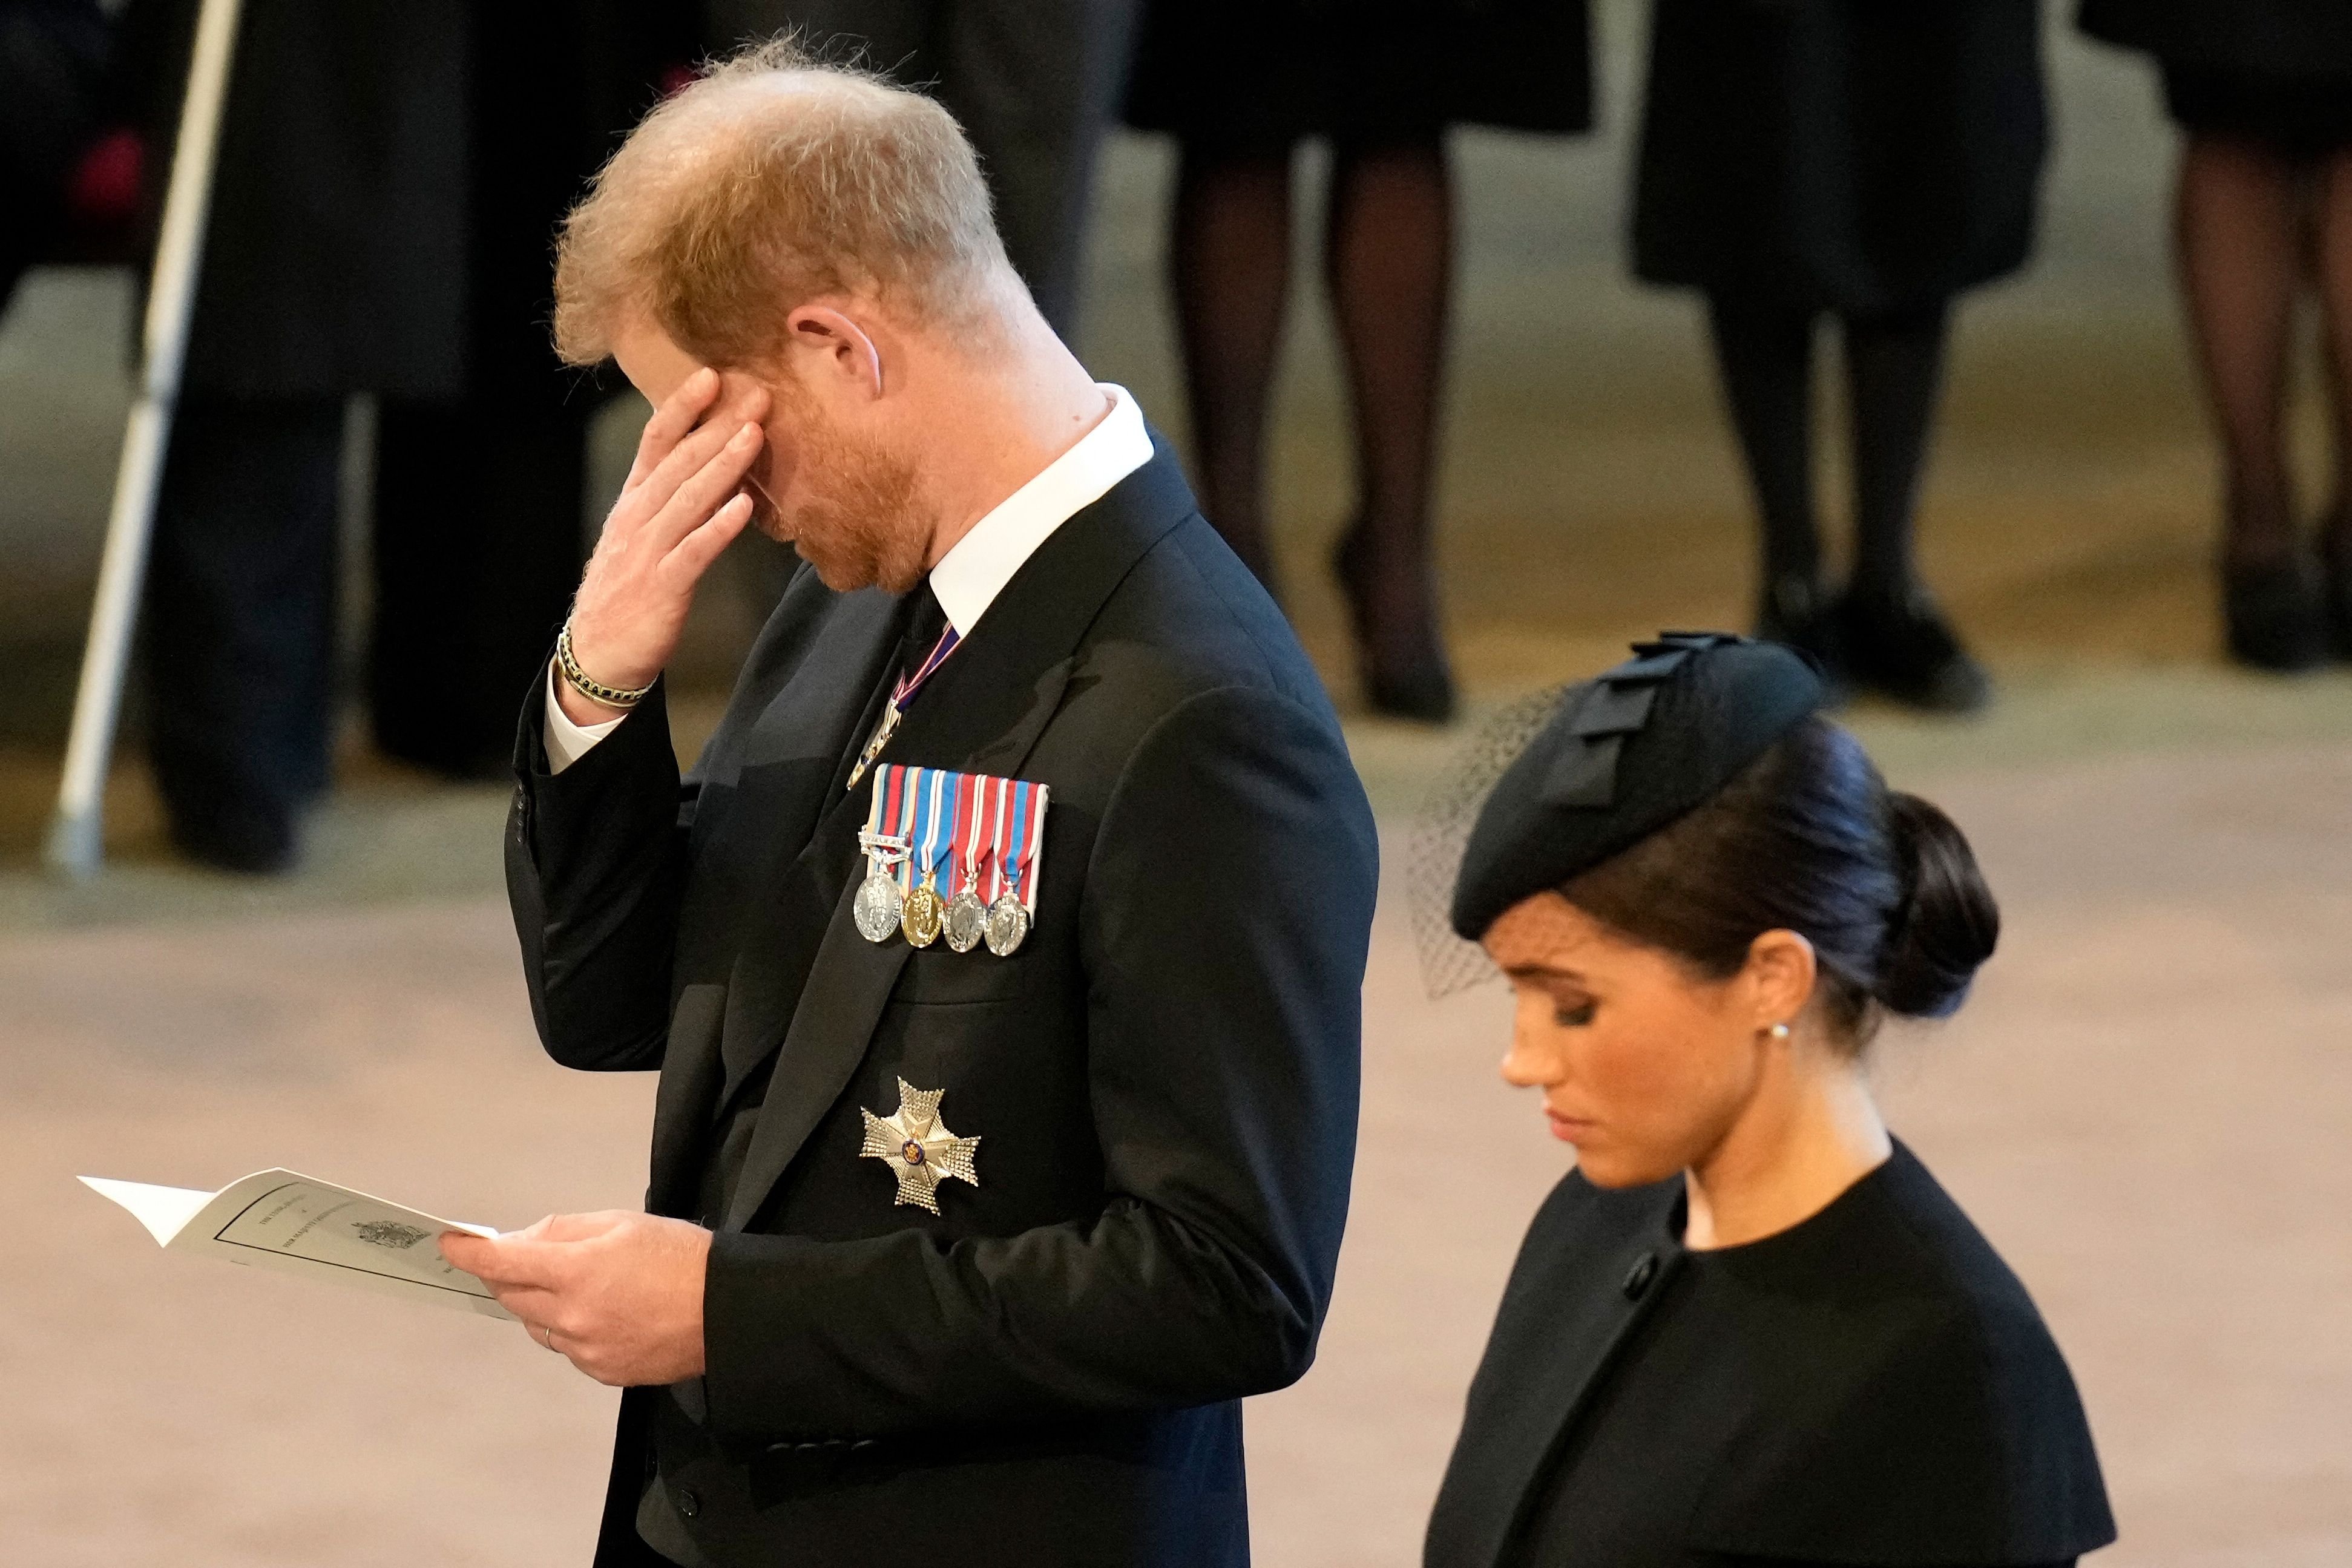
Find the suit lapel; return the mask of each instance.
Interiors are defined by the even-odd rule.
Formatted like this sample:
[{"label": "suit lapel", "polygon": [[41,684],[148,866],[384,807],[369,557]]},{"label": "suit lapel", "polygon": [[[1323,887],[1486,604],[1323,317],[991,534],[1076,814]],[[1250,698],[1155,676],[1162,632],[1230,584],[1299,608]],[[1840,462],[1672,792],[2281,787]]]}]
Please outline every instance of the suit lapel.
[{"label": "suit lapel", "polygon": [[[908,711],[884,760],[1009,775],[1021,768],[1066,694],[1078,643],[1109,596],[1150,546],[1196,509],[1172,454],[1156,440],[1154,459],[1057,529],[1020,570]],[[775,1068],[726,1218],[729,1229],[744,1228],[860,1065],[909,950],[901,939],[874,945],[858,936],[853,922],[855,826],[863,821],[867,783],[829,810],[803,859],[819,886],[831,889],[830,913],[815,958],[779,1043]],[[767,1053],[747,1052],[740,1074],[730,1051],[730,1090]]]},{"label": "suit lapel", "polygon": [[[911,948],[904,940],[869,943],[856,932],[852,914],[857,877],[838,875],[835,909],[782,1043],[757,1125],[725,1218],[728,1229],[742,1229],[856,1071]],[[1041,674],[1031,692],[1031,706],[1016,724],[959,767],[958,771],[979,771],[978,758],[985,757],[1008,775],[1017,772],[1061,701],[1073,661],[1065,660]],[[835,816],[862,823],[866,810],[846,811],[846,804]],[[731,1067],[729,1094],[740,1082]]]},{"label": "suit lapel", "polygon": [[[796,991],[814,956],[831,897],[823,894],[813,916],[801,865],[776,866],[776,845],[805,843],[820,826],[848,765],[857,725],[897,649],[906,617],[905,604],[879,592],[825,597],[816,613],[792,605],[787,602],[750,657],[748,676],[703,763],[703,810],[717,826],[696,844],[696,883],[679,943],[680,954],[716,954],[718,961],[698,974],[683,973],[656,1101],[651,1171],[656,1200],[676,1203],[681,1181],[690,1186],[708,1118],[722,1104],[728,1061],[755,1048],[759,1007]],[[803,674],[777,689],[760,671],[797,661]],[[813,657],[812,644],[822,641],[826,656]]]}]

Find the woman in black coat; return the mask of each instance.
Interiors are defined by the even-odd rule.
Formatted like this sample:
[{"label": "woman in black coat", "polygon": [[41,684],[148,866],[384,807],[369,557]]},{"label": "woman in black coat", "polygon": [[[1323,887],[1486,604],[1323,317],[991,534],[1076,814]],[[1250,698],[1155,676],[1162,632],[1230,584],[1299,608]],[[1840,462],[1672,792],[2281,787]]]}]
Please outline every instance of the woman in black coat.
[{"label": "woman in black coat", "polygon": [[1428,1531],[1428,1568],[1716,1568],[1751,1563],[1987,1568],[2068,1563],[2114,1539],[2095,1453],[2068,1369],[2021,1284],[1874,1109],[1861,1061],[1882,1015],[1943,1015],[1956,1009],[1997,936],[1998,913],[1960,830],[1928,801],[1888,790],[1852,736],[1818,716],[1819,678],[1788,649],[1731,637],[1673,634],[1566,696],[1481,808],[1454,892],[1450,922],[1507,974],[1518,998],[1506,1079],[1541,1091],[1550,1132],[1577,1148],[1577,1167],[1542,1206],[1514,1269]]},{"label": "woman in black coat", "polygon": [[[2079,21],[2090,35],[2151,54],[2160,65],[2167,107],[2183,132],[2175,219],[2179,270],[2227,475],[2221,571],[2228,645],[2234,657],[2258,667],[2291,671],[2352,655],[2352,5],[2328,0],[2084,0]],[[2324,301],[2336,445],[2336,484],[2315,557],[2298,516],[2282,429],[2292,326],[2308,261]]]},{"label": "woman in black coat", "polygon": [[[1960,293],[2015,271],[2030,250],[2046,132],[2036,0],[1656,0],[1633,224],[1634,271],[1647,282],[1696,287],[1707,297],[1715,354],[1759,506],[1763,549],[1759,633],[1806,648],[1830,670],[1916,706],[1963,712],[1987,701],[1990,685],[1918,580],[1911,545],[1919,471],[1937,399],[1951,303]],[[1856,549],[1848,590],[1832,596],[1821,580],[1811,444],[1811,340],[1825,314],[1843,328],[1851,411]]]},{"label": "woman in black coat", "polygon": [[1171,264],[1188,384],[1196,480],[1207,516],[1263,580],[1274,584],[1264,524],[1263,459],[1269,393],[1289,284],[1292,150],[1305,137],[1328,137],[1333,154],[1324,245],[1325,273],[1349,378],[1357,446],[1358,506],[1332,561],[1354,619],[1368,702],[1376,712],[1434,722],[1451,716],[1455,695],[1439,625],[1429,518],[1451,266],[1452,216],[1444,130],[1456,122],[1556,133],[1591,126],[1589,26],[1583,0],[1149,0],[1126,116],[1139,129],[1173,132],[1181,146]]}]

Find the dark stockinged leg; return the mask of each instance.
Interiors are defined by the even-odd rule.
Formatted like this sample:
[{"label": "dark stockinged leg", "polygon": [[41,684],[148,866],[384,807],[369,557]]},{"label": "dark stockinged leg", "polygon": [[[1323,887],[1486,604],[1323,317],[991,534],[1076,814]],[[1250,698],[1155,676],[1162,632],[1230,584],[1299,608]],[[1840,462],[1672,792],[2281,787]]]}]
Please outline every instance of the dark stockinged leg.
[{"label": "dark stockinged leg", "polygon": [[2297,170],[2290,158],[2256,142],[2194,133],[2186,140],[2180,164],[2177,212],[2178,264],[2193,337],[2222,451],[2226,478],[2226,535],[2221,553],[2230,651],[2245,663],[2282,671],[2305,668],[2326,657],[2324,612],[2316,570],[2296,531],[2282,425],[2291,329],[2303,259]]},{"label": "dark stockinged leg", "polygon": [[1916,577],[1913,541],[1920,473],[1941,389],[1949,315],[1943,302],[1929,308],[1892,318],[1847,319],[1843,327],[1852,427],[1856,542],[1853,590],[1889,597],[1906,592]]},{"label": "dark stockinged leg", "polygon": [[1942,302],[1884,318],[1847,318],[1843,321],[1852,426],[1856,538],[1855,565],[1843,615],[1847,652],[1856,676],[1906,704],[1937,711],[1966,712],[1980,707],[1991,695],[1989,678],[1961,644],[1917,577],[1913,547],[1917,492],[1925,452],[1938,402],[1948,325],[1948,304]]},{"label": "dark stockinged leg", "polygon": [[1452,241],[1452,188],[1442,131],[1423,140],[1335,147],[1325,252],[1327,280],[1347,370],[1357,438],[1358,514],[1338,546],[1334,564],[1354,616],[1369,702],[1376,711],[1432,723],[1451,718],[1456,698],[1440,628],[1431,536],[1431,506],[1449,310]]},{"label": "dark stockinged leg", "polygon": [[1198,486],[1207,517],[1264,583],[1274,583],[1265,526],[1264,465],[1269,396],[1286,301],[1290,257],[1290,157],[1287,150],[1225,154],[1189,145],[1182,150],[1171,241],[1172,284],[1187,381]]},{"label": "dark stockinged leg", "polygon": [[1717,293],[1708,296],[1710,336],[1726,403],[1743,454],[1759,517],[1760,572],[1758,635],[1801,648],[1813,655],[1836,678],[1843,664],[1821,576],[1820,547],[1813,483],[1811,402],[1813,313],[1803,308]]}]

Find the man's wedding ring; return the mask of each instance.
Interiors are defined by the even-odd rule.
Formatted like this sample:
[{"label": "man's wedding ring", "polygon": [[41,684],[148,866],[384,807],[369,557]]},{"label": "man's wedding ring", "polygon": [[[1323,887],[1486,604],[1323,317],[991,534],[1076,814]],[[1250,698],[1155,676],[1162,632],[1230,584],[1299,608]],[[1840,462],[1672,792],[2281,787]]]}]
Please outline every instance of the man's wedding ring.
[{"label": "man's wedding ring", "polygon": [[551,1340],[551,1327],[548,1325],[541,1325],[541,1332],[543,1344],[550,1350],[553,1351]]}]

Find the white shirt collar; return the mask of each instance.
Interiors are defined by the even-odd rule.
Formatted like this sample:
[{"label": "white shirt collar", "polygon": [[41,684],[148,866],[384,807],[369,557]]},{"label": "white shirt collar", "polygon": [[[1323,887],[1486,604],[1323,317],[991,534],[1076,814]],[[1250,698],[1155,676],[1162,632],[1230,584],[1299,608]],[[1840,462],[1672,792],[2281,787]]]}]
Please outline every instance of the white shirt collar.
[{"label": "white shirt collar", "polygon": [[1099,388],[1113,401],[1109,413],[1086,435],[982,517],[936,563],[928,579],[949,621],[960,636],[968,635],[1006,583],[1059,527],[1149,461],[1154,449],[1135,398],[1121,387],[1103,382]]}]

